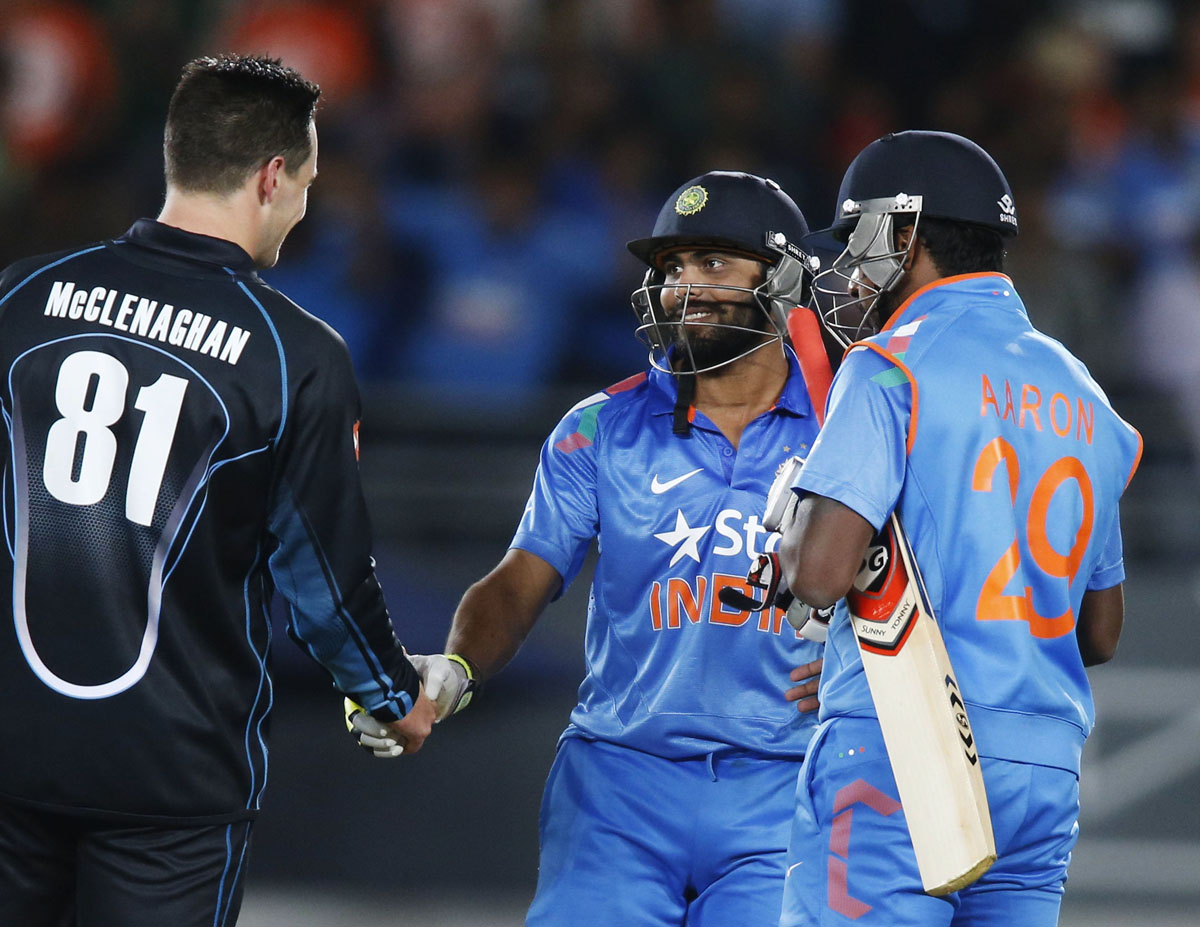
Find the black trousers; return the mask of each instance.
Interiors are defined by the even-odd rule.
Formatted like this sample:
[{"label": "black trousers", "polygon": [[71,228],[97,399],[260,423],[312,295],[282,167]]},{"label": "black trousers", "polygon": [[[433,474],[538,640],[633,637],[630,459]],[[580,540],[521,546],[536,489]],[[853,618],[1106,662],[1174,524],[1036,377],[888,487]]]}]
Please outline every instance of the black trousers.
[{"label": "black trousers", "polygon": [[244,820],[226,824],[191,827],[125,826],[48,812],[0,801],[0,925],[27,927],[234,927],[240,910],[252,822]]}]

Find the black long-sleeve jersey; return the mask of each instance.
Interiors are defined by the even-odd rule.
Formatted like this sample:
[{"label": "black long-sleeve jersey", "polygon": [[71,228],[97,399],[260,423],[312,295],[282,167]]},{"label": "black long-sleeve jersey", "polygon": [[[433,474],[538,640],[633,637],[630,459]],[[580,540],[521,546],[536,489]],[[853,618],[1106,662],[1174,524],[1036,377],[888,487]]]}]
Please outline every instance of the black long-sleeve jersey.
[{"label": "black long-sleeve jersey", "polygon": [[334,331],[259,280],[249,256],[238,245],[142,219],[121,238],[12,265],[0,277],[0,401],[4,418],[2,501],[10,616],[0,634],[0,797],[74,812],[167,820],[232,820],[256,812],[267,777],[266,728],[272,701],[266,604],[276,588],[290,606],[289,633],[332,674],[335,686],[385,720],[402,717],[418,694],[418,678],[393,632],[370,553],[370,529],[357,466],[358,394],[347,350]]}]

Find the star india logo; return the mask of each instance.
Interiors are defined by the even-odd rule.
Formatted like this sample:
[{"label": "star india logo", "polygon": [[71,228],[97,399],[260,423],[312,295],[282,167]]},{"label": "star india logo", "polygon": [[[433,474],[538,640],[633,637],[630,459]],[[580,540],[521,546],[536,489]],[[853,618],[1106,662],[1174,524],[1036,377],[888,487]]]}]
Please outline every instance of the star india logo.
[{"label": "star india logo", "polygon": [[695,527],[690,526],[681,510],[677,510],[677,516],[674,530],[655,534],[655,538],[670,546],[677,546],[669,565],[673,566],[686,555],[696,562],[700,562],[699,542],[712,525],[706,525]]},{"label": "star india logo", "polygon": [[1006,194],[997,201],[1001,211],[1000,221],[1015,226],[1018,224],[1016,214],[1015,205],[1010,195]]},{"label": "star india logo", "polygon": [[693,185],[682,192],[677,199],[674,207],[676,212],[682,216],[691,216],[703,209],[708,201],[708,193],[702,186]]}]

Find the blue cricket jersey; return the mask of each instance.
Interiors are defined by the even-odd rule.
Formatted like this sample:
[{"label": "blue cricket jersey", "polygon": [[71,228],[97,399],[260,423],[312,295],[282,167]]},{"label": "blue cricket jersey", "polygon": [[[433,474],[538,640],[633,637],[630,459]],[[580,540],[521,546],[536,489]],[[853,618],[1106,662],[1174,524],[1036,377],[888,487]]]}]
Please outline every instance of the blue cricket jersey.
[{"label": "blue cricket jersey", "polygon": [[549,562],[562,576],[564,590],[577,574],[594,537],[599,551],[591,592],[586,633],[586,675],[566,735],[600,739],[668,758],[692,757],[732,748],[770,755],[801,757],[816,721],[784,699],[790,668],[819,657],[821,646],[799,639],[778,609],[755,613],[732,609],[718,601],[721,588],[728,585],[750,592],[744,577],[758,553],[776,548],[779,536],[760,525],[766,497],[778,465],[791,455],[806,453],[819,427],[795,357],[788,348],[789,376],[777,404],[747,425],[736,450],[702,412],[693,411],[690,435],[672,434],[676,379],[657,370],[637,375],[581,402],[564,417],[543,447],[532,493],[512,544]]},{"label": "blue cricket jersey", "polygon": [[[842,502],[879,528],[895,507],[906,529],[957,675],[982,755],[1078,770],[1080,750],[1095,720],[1092,696],[1075,636],[1075,620],[1085,590],[1110,588],[1125,578],[1117,502],[1140,460],[1141,436],[1118,416],[1084,366],[1060,344],[1034,329],[1010,280],[1001,274],[973,274],[943,279],[919,291],[895,313],[883,331],[850,350],[833,382],[824,428],[794,486]],[[856,643],[842,604],[830,630],[821,689],[821,718],[875,715]]]}]

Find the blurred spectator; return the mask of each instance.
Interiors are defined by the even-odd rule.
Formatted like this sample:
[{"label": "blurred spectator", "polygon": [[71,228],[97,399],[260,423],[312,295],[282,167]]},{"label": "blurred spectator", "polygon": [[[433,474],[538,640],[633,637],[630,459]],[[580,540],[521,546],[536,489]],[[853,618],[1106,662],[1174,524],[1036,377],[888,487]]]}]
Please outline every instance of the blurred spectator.
[{"label": "blurred spectator", "polygon": [[78,2],[7,2],[0,14],[0,42],[5,63],[6,85],[0,108],[0,122],[10,159],[27,168],[44,169],[83,149],[97,146],[107,140],[104,133],[116,98],[116,79],[112,48],[105,22]]},{"label": "blurred spectator", "polygon": [[[600,384],[640,363],[627,296],[638,272],[624,258],[622,242],[646,224],[670,179],[715,168],[744,168],[777,178],[824,225],[850,154],[884,131],[913,126],[961,131],[988,144],[1014,178],[1029,234],[1014,247],[1014,261],[1045,287],[1045,323],[1109,363],[1096,319],[1159,331],[1160,293],[1192,264],[1200,231],[1200,9],[1182,0],[1024,0],[1000,5],[971,0],[583,0],[177,0],[8,0],[0,9],[0,204],[5,210],[0,256],[67,246],[153,211],[161,190],[158,129],[144,114],[158,112],[183,61],[196,54],[246,49],[276,55],[315,74],[324,87],[321,178],[312,201],[318,217],[285,253],[275,279],[343,331],[364,379],[419,383],[493,396],[502,382],[519,392],[565,381]],[[1055,285],[1055,269],[1069,268],[1074,284]]]},{"label": "blurred spectator", "polygon": [[424,313],[407,303],[405,293],[395,293],[397,311],[418,315],[413,332],[390,347],[397,378],[436,389],[442,401],[502,408],[525,399],[552,380],[563,352],[569,349],[568,336],[581,305],[612,277],[611,256],[596,205],[583,198],[568,210],[545,204],[524,156],[498,147],[481,162],[468,187],[402,185],[389,196],[388,220],[391,233],[417,245],[429,267],[429,299]]}]

